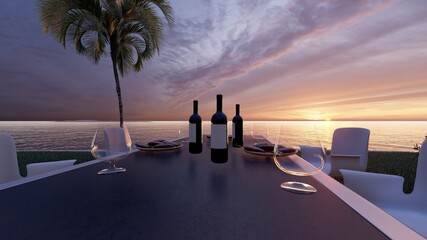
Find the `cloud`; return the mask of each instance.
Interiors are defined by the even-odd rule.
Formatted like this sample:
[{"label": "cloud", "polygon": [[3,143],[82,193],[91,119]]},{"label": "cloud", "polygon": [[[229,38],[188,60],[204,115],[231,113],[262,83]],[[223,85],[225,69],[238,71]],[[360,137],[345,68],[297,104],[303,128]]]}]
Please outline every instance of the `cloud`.
[{"label": "cloud", "polygon": [[286,55],[296,43],[309,36],[321,34],[340,26],[362,20],[367,16],[388,6],[395,1],[242,1],[236,2],[229,1],[218,3],[210,2],[209,12],[202,12],[200,20],[188,19],[183,16],[178,16],[176,28],[167,35],[163,51],[156,63],[162,63],[159,70],[147,78],[160,79],[170,97],[180,103],[185,103],[216,88],[225,81],[238,78],[278,58]]},{"label": "cloud", "polygon": [[[298,105],[282,107],[280,109],[282,110],[289,109],[294,109],[315,108],[337,106],[346,106],[344,105],[350,106],[354,104],[371,103],[387,102],[397,100],[417,99],[422,98],[426,98],[427,94],[427,90],[420,90],[422,91],[405,92],[390,94],[385,95],[385,94],[370,96],[357,97],[344,99],[316,102],[303,105]],[[278,110],[279,108],[275,108]]]},{"label": "cloud", "polygon": [[[191,0],[185,1],[173,0],[172,4],[176,14],[176,26],[171,29],[165,28],[165,37],[159,56],[144,64],[143,72],[127,74],[121,82],[125,114],[125,119],[185,119],[191,102],[195,98],[202,100],[200,110],[209,112],[216,92],[224,93],[229,101],[242,103],[254,113],[263,109],[279,109],[282,105],[293,106],[311,105],[316,102],[324,102],[325,108],[334,104],[350,104],[349,99],[374,102],[388,96],[405,97],[401,92],[413,92],[426,72],[419,66],[426,58],[425,33],[427,4],[418,1],[354,0],[332,1],[296,0],[292,1],[274,0],[243,0],[225,1]],[[0,93],[0,111],[10,113],[6,117],[2,115],[2,120],[47,119],[117,119],[117,99],[111,65],[108,54],[98,66],[76,53],[72,47],[65,49],[50,36],[45,36],[41,31],[35,2],[19,1],[0,1],[0,81],[2,89]],[[309,93],[315,88],[319,93]],[[399,82],[396,76],[406,80]],[[411,71],[397,71],[404,68]],[[426,86],[421,83],[421,90]],[[328,95],[324,92],[335,92]]]},{"label": "cloud", "polygon": [[[427,32],[426,23],[427,17],[424,13],[427,5],[415,5],[406,1],[369,17],[359,23],[346,30],[334,29],[323,35],[312,35],[301,41],[294,47],[290,53],[266,64],[261,68],[237,79],[233,79],[232,84],[226,84],[220,89],[231,95],[239,102],[245,104],[246,112],[259,112],[282,105],[289,106],[311,105],[316,102],[341,100],[351,97],[367,97],[375,95],[393,95],[402,91],[412,92],[421,89],[426,89],[425,79],[427,72],[422,65],[427,56],[426,41]],[[287,117],[287,113],[283,113],[282,117]]]}]

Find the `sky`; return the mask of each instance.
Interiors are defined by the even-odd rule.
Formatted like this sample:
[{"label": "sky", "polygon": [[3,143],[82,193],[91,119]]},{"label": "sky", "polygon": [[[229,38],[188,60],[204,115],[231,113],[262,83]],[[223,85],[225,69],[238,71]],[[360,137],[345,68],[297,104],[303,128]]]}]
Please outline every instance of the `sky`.
[{"label": "sky", "polygon": [[[237,103],[241,105],[241,115],[246,120],[427,120],[427,1],[421,0],[389,1],[383,0],[234,0],[223,1],[203,0],[169,0],[174,10],[176,25],[172,28],[166,27],[160,53],[144,64],[142,71],[125,75],[121,82],[125,121],[144,120],[187,120],[192,113],[192,100],[199,100],[199,113],[204,121],[209,121],[216,108],[215,97],[218,93],[224,95],[224,112],[230,120],[235,115],[234,108]],[[51,35],[42,33],[36,0],[0,1],[0,121],[72,120],[99,120],[118,121],[119,116],[113,71],[109,53],[96,65],[85,57],[77,54],[71,44],[65,49]]]}]

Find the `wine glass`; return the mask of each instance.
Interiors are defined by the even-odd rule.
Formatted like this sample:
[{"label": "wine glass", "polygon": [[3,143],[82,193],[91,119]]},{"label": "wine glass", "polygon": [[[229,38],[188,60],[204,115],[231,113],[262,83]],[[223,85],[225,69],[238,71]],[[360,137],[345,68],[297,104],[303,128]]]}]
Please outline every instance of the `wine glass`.
[{"label": "wine glass", "polygon": [[189,141],[189,133],[188,129],[186,130],[184,129],[189,127],[187,126],[189,125],[184,125],[186,126],[180,126],[178,130],[177,137],[178,135],[177,139],[181,142],[184,143],[188,143]]},{"label": "wine glass", "polygon": [[[118,150],[104,149],[100,149],[97,144],[95,144],[99,127],[98,127],[94,135],[93,139],[91,143],[91,152],[92,156],[96,159],[102,159],[109,163],[109,167],[98,172],[99,175],[107,175],[112,174],[121,173],[126,171],[126,169],[122,167],[116,167],[116,162],[126,158],[130,154],[132,150],[132,145],[129,134],[126,127],[123,128],[124,136],[125,146]],[[116,128],[119,130],[121,129]]]},{"label": "wine glass", "polygon": [[251,125],[251,129],[250,133],[254,143],[256,143],[254,144],[264,142],[266,141],[265,137],[268,137],[269,134],[268,127],[267,127],[265,122],[253,121],[252,121]]},{"label": "wine glass", "polygon": [[[275,139],[273,157],[275,165],[282,171],[288,174],[301,177],[307,176],[311,176],[318,173],[323,169],[325,162],[324,158],[326,155],[324,148],[319,138],[317,137],[319,140],[320,148],[315,148],[319,151],[313,151],[312,159],[311,164],[299,164],[291,159],[292,158],[282,157],[284,155],[280,153],[280,147],[284,145],[278,144],[281,140],[283,130],[281,126],[280,130]],[[303,182],[297,181],[289,181],[281,183],[281,187],[288,191],[295,193],[302,194],[312,194],[317,192],[316,188],[309,184]]]}]

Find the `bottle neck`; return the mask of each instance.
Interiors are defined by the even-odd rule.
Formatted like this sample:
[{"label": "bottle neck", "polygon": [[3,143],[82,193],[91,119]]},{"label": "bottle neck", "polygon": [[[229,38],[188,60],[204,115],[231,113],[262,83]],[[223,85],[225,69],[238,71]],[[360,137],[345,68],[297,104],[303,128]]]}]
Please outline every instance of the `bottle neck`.
[{"label": "bottle neck", "polygon": [[240,105],[238,104],[236,104],[236,115],[240,115]]},{"label": "bottle neck", "polygon": [[198,114],[198,102],[199,101],[195,100],[193,102],[193,114]]},{"label": "bottle neck", "polygon": [[222,112],[222,95],[218,94],[217,97],[217,112]]}]

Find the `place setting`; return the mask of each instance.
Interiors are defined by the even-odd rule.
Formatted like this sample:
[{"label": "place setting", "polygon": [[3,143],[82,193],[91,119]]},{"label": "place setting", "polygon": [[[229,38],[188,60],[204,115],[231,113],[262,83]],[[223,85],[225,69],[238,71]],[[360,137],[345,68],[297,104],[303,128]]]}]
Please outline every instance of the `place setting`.
[{"label": "place setting", "polygon": [[[244,145],[243,149],[246,153],[263,156],[274,156],[275,154],[274,150],[275,148],[275,144],[268,142],[262,142],[258,143],[254,143],[253,145],[245,146]],[[286,147],[283,145],[278,145],[278,150],[276,154],[276,156],[287,156],[292,155],[298,153],[298,150],[294,148],[290,147]]]},{"label": "place setting", "polygon": [[149,142],[139,141],[135,143],[134,144],[137,149],[141,151],[153,151],[151,152],[160,151],[167,151],[179,149],[183,147],[183,143],[177,143],[175,142],[162,139],[151,141]]},{"label": "place setting", "polygon": [[[282,144],[278,145],[274,143],[274,138],[280,131],[280,125],[275,125],[271,124],[271,126],[267,128],[266,124],[258,123],[252,123],[252,128],[250,132],[250,135],[254,143],[244,145],[243,148],[244,152],[255,155],[264,156],[289,156],[298,153],[298,149],[290,146],[286,146]],[[277,148],[277,152],[275,154],[275,147]]]}]

